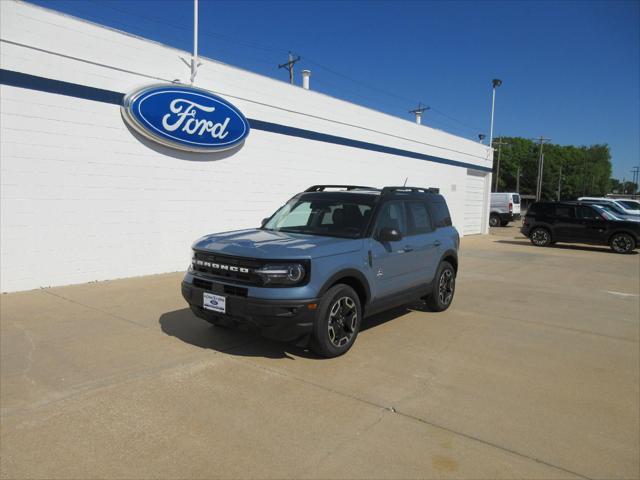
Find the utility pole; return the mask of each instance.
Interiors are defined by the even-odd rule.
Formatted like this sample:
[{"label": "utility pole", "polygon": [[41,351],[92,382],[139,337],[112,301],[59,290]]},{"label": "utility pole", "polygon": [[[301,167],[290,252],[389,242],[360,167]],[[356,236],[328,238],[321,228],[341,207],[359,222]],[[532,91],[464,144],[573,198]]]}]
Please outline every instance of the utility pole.
[{"label": "utility pole", "polygon": [[632,193],[635,195],[636,191],[640,189],[638,188],[638,184],[640,181],[640,166],[636,166],[632,168],[633,179],[633,183],[636,185],[635,190],[637,190]]},{"label": "utility pole", "polygon": [[561,191],[562,170],[562,162],[560,165],[560,170],[558,180],[557,200],[558,201],[560,201]]},{"label": "utility pole", "polygon": [[520,193],[520,164],[519,164],[517,169],[516,182],[516,192],[519,193]]},{"label": "utility pole", "polygon": [[421,126],[421,122],[422,114],[423,112],[430,109],[430,107],[422,104],[420,101],[418,105],[415,109],[409,111],[409,113],[411,113],[415,115],[416,123]]},{"label": "utility pole", "polygon": [[497,162],[496,175],[494,192],[498,192],[498,185],[500,170],[501,148],[501,146],[506,145],[504,146],[509,145],[508,143],[504,142],[502,142],[502,138],[500,136],[498,142],[493,142],[493,145],[497,145],[498,147],[498,153]]},{"label": "utility pole", "polygon": [[278,65],[278,68],[286,68],[289,72],[290,84],[293,85],[294,81],[294,75],[293,68],[295,63],[301,60],[301,56],[297,56],[294,58],[291,52],[289,52],[288,57],[288,62]]},{"label": "utility pole", "polygon": [[540,144],[539,160],[538,167],[537,189],[536,192],[536,201],[540,201],[541,197],[542,189],[543,178],[544,158],[543,147],[544,143],[550,141],[551,139],[540,136],[539,140]]}]

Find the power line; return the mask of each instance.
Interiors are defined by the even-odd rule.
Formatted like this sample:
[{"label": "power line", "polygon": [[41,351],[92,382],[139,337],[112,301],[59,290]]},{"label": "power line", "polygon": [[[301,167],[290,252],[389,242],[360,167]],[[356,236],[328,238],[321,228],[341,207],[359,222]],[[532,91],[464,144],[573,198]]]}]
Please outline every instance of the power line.
[{"label": "power line", "polygon": [[422,102],[419,102],[418,106],[414,109],[410,110],[409,113],[415,114],[416,122],[419,126],[420,125],[423,112],[430,109],[430,107],[422,104]]},{"label": "power line", "polygon": [[[386,90],[351,77],[335,69],[329,67],[306,56],[304,61],[313,64],[331,74],[354,83],[360,86],[376,92],[402,101],[406,104],[408,102],[413,103],[415,100]],[[264,51],[282,53],[287,51],[287,49],[261,42],[260,44],[252,42],[229,35],[203,31],[199,35],[227,42],[237,46],[252,48]],[[141,17],[133,12],[113,6],[112,4],[98,2],[94,0],[87,0],[91,3],[97,6],[104,7],[122,14],[129,15],[136,15],[137,18],[183,31],[191,31],[191,27],[148,16]],[[481,130],[436,108],[431,105],[430,109],[437,114],[442,116],[460,125],[470,132],[476,133]],[[292,73],[290,70],[290,81],[292,84]],[[134,28],[140,28],[136,24]],[[288,62],[282,65],[288,65]],[[299,56],[296,61],[300,60]]]}]

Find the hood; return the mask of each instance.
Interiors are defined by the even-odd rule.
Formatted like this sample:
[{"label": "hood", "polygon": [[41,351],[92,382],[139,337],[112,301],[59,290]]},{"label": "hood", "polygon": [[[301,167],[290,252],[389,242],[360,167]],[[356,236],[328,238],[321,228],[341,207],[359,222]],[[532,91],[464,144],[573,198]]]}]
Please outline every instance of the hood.
[{"label": "hood", "polygon": [[207,235],[194,242],[192,248],[230,255],[254,258],[286,260],[291,259],[316,258],[356,251],[362,247],[363,240],[289,233],[258,229],[250,229]]}]

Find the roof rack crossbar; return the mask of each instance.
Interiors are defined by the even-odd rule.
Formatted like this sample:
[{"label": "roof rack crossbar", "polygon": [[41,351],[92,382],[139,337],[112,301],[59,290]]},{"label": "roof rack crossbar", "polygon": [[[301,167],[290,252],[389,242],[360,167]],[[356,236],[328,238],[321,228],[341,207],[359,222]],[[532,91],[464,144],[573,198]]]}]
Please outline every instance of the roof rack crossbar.
[{"label": "roof rack crossbar", "polygon": [[382,195],[394,192],[398,192],[403,193],[401,192],[422,193],[428,193],[439,194],[439,188],[431,187],[424,188],[420,187],[395,186],[389,186],[382,189]]},{"label": "roof rack crossbar", "polygon": [[342,188],[348,191],[351,190],[379,190],[374,187],[363,186],[351,185],[315,185],[306,189],[305,192],[314,192],[323,191],[328,188]]}]

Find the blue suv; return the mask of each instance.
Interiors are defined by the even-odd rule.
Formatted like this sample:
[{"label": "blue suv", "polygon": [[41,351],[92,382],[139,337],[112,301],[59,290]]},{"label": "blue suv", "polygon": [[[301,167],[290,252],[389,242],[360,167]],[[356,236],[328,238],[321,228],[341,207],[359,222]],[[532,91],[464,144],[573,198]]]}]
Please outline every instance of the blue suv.
[{"label": "blue suv", "polygon": [[320,356],[332,357],[343,354],[353,345],[364,317],[423,298],[432,311],[444,311],[450,306],[454,295],[458,260],[459,235],[452,223],[446,201],[435,188],[387,187],[380,189],[348,185],[317,185],[297,194],[269,218],[263,220],[261,228],[208,235],[194,242],[192,262],[182,284],[182,294],[197,316],[215,325],[229,327],[241,323],[254,325],[267,337],[308,345],[309,341]]}]

